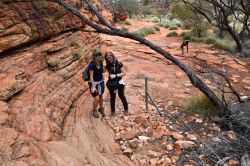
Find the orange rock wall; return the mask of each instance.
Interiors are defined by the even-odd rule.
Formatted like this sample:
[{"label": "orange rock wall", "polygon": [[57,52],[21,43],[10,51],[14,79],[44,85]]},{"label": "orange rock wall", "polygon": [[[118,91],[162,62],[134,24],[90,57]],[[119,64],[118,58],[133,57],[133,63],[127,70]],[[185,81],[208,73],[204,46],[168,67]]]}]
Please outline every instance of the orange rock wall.
[{"label": "orange rock wall", "polygon": [[[51,37],[57,35],[62,32],[71,29],[75,25],[81,25],[80,20],[75,17],[71,14],[68,14],[68,12],[56,3],[50,1],[44,0],[21,0],[1,0],[0,5],[0,53],[4,51],[24,44]],[[80,8],[80,0],[67,0],[67,2],[76,7]]]},{"label": "orange rock wall", "polygon": [[[55,141],[63,141],[63,130],[66,125],[65,120],[79,97],[85,93],[88,89],[82,78],[82,71],[85,66],[90,60],[91,51],[95,48],[100,48],[102,41],[98,34],[94,33],[72,32],[63,32],[70,29],[73,25],[80,24],[79,20],[66,13],[66,11],[54,3],[42,0],[36,1],[19,1],[1,0],[0,5],[0,53],[2,52],[2,56],[0,56],[0,147],[0,165],[48,165],[48,161],[45,158],[47,152],[44,143]],[[32,42],[34,43],[18,49],[15,48]],[[76,1],[71,0],[72,4],[76,5]],[[11,52],[3,52],[6,50],[11,50]],[[44,41],[35,42],[43,39]]]}]

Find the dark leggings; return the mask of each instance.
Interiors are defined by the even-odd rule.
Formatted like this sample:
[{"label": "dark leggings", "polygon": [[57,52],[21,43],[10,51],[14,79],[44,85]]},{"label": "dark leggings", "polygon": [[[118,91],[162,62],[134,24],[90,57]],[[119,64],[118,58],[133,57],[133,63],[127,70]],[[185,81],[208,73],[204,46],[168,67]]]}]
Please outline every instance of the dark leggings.
[{"label": "dark leggings", "polygon": [[[123,104],[124,110],[124,111],[128,111],[128,105],[127,100],[124,94],[124,90],[125,86],[121,84],[118,86],[118,93],[119,97],[121,100]],[[110,97],[111,111],[114,112],[115,112],[115,105],[116,93],[114,91],[116,90],[109,90],[110,92]]]}]

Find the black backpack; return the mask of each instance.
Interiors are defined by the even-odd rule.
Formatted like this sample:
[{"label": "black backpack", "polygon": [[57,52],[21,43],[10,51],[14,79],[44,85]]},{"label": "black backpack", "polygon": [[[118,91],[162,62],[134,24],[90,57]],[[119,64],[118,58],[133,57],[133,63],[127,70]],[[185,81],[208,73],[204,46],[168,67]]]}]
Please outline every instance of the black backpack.
[{"label": "black backpack", "polygon": [[84,70],[82,74],[82,77],[84,81],[89,81],[90,80],[89,69],[89,63],[86,68]]}]

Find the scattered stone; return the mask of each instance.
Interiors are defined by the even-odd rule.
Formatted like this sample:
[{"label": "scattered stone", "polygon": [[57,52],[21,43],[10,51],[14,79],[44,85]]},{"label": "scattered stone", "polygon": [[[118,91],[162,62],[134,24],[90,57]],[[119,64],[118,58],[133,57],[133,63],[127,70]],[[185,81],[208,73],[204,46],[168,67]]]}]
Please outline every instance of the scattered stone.
[{"label": "scattered stone", "polygon": [[159,165],[163,164],[164,163],[164,159],[159,159],[156,164]]},{"label": "scattered stone", "polygon": [[121,148],[124,152],[126,149],[127,149],[125,145],[122,145]]},{"label": "scattered stone", "polygon": [[230,166],[238,166],[239,165],[239,161],[235,160],[229,160],[228,163]]},{"label": "scattered stone", "polygon": [[160,156],[160,153],[150,150],[149,150],[147,155],[150,157],[156,158]]},{"label": "scattered stone", "polygon": [[155,165],[157,164],[158,159],[156,158],[152,159],[149,160],[150,164]]},{"label": "scattered stone", "polygon": [[141,163],[142,165],[147,163],[147,160],[145,159],[141,159],[140,161],[140,165]]},{"label": "scattered stone", "polygon": [[139,140],[144,141],[146,141],[150,139],[149,137],[145,136],[138,136]]},{"label": "scattered stone", "polygon": [[132,139],[134,140],[129,140],[128,142],[130,146],[134,149],[138,147],[139,143],[138,139],[136,138]]},{"label": "scattered stone", "polygon": [[122,152],[125,154],[132,154],[134,152],[129,148],[128,148]]},{"label": "scattered stone", "polygon": [[138,136],[140,134],[135,130],[133,128],[133,130],[126,132],[125,132],[120,135],[122,141],[123,140],[124,141],[125,140],[129,140],[134,138]]},{"label": "scattered stone", "polygon": [[170,144],[167,145],[167,150],[169,151],[173,150],[173,146]]},{"label": "scattered stone", "polygon": [[172,132],[171,136],[177,140],[179,140],[183,139],[183,136],[180,134],[173,132]]},{"label": "scattered stone", "polygon": [[198,118],[194,121],[197,123],[202,123],[203,122],[202,119],[198,119]]},{"label": "scattered stone", "polygon": [[184,149],[191,148],[195,146],[195,143],[191,141],[176,141],[174,144],[175,149]]},{"label": "scattered stone", "polygon": [[196,136],[193,134],[187,134],[187,138],[192,141],[193,141],[197,140]]}]

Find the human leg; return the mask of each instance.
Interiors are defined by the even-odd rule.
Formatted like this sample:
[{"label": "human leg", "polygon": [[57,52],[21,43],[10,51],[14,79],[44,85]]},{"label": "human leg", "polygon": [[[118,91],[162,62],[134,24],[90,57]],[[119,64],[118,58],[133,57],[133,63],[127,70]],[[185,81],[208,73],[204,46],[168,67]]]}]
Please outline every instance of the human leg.
[{"label": "human leg", "polygon": [[129,112],[128,111],[128,105],[127,100],[124,93],[124,87],[125,89],[124,85],[119,85],[118,89],[118,93],[119,97],[121,100],[122,101],[125,113]]},{"label": "human leg", "polygon": [[115,113],[115,106],[116,92],[115,94],[114,90],[110,90],[110,102],[111,110],[111,114],[114,115]]},{"label": "human leg", "polygon": [[103,104],[103,95],[99,95],[99,106],[100,106],[98,110],[104,118],[105,114]]},{"label": "human leg", "polygon": [[92,108],[93,112],[93,116],[96,118],[100,117],[99,116],[99,112],[98,114],[97,108],[99,100],[99,97],[98,96],[94,96],[96,97],[92,97],[94,98],[93,103],[93,110]]}]

